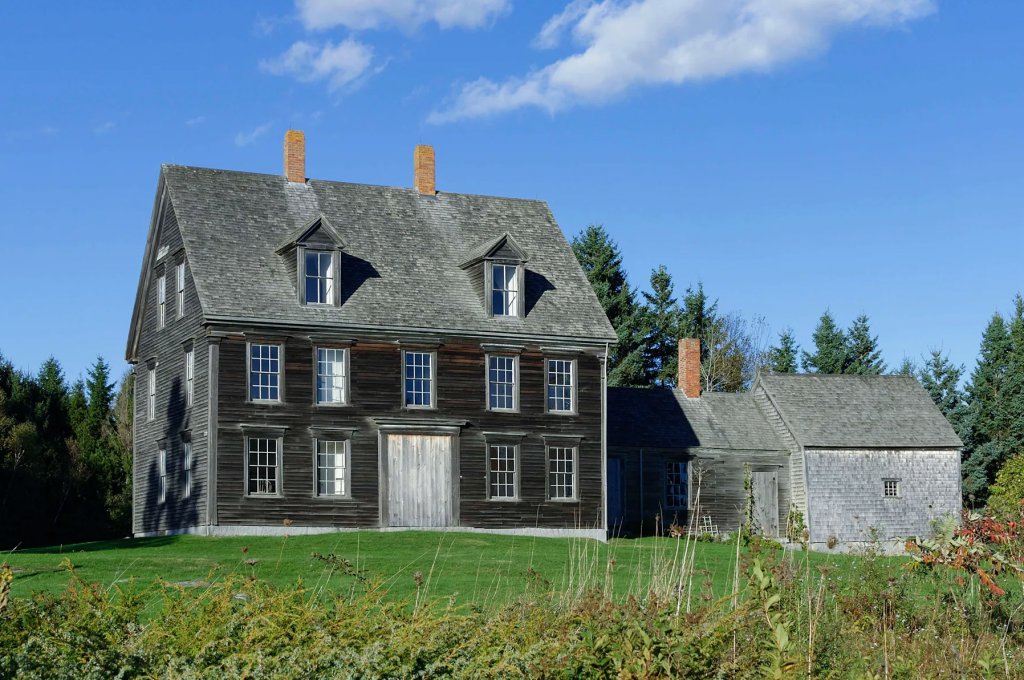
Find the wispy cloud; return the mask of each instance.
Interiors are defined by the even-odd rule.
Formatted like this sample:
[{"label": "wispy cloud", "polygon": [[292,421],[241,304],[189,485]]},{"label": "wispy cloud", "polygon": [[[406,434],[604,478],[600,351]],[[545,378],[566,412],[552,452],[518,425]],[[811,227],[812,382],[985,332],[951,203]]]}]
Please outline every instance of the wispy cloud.
[{"label": "wispy cloud", "polygon": [[852,26],[892,27],[901,25],[935,11],[932,0],[668,0],[576,0],[546,23],[533,43],[542,49],[556,46],[567,31],[583,50],[526,75],[497,82],[482,78],[461,87],[447,105],[433,112],[427,121],[437,123],[492,115],[524,107],[536,107],[553,113],[582,103],[597,104],[609,101],[638,86],[681,83],[720,78],[744,72],[763,71],[826,50],[836,32]]},{"label": "wispy cloud", "polygon": [[308,30],[322,30],[342,26],[355,30],[374,29],[391,26],[396,26],[404,30],[414,30],[425,23],[436,22],[441,29],[457,27],[473,29],[491,24],[494,20],[510,11],[512,6],[511,0],[296,0],[299,17]]},{"label": "wispy cloud", "polygon": [[200,115],[200,116],[195,117],[188,120],[184,123],[188,126],[195,126],[201,124],[205,120],[205,116]]},{"label": "wispy cloud", "polygon": [[107,121],[94,128],[93,132],[97,135],[102,135],[107,133],[117,125],[112,121]]},{"label": "wispy cloud", "polygon": [[51,135],[55,134],[59,131],[57,127],[47,125],[41,128],[40,132],[45,135]]},{"label": "wispy cloud", "polygon": [[247,146],[270,130],[272,123],[268,122],[257,127],[248,133],[240,132],[235,137],[235,142],[236,146],[241,147]]},{"label": "wispy cloud", "polygon": [[372,63],[373,51],[371,47],[350,38],[336,45],[329,41],[325,45],[319,46],[303,41],[296,42],[286,51],[273,60],[265,60],[260,63],[261,69],[276,75],[292,75],[301,81],[308,82],[326,80],[331,91],[337,90],[354,82],[366,73]]}]

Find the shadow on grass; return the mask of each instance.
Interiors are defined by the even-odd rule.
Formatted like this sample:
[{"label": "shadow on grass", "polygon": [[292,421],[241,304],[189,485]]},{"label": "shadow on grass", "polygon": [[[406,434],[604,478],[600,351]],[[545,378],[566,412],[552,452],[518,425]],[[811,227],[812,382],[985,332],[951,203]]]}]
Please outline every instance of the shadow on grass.
[{"label": "shadow on grass", "polygon": [[17,554],[51,554],[81,552],[94,552],[112,550],[128,550],[144,548],[157,548],[175,544],[182,538],[178,536],[166,536],[162,537],[142,538],[130,538],[62,545],[18,550]]}]

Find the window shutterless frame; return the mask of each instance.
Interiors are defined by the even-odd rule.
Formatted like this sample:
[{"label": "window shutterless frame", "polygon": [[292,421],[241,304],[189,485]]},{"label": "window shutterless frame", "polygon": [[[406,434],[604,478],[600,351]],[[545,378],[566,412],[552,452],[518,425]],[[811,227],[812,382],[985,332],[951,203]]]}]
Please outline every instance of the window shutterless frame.
[{"label": "window shutterless frame", "polygon": [[350,402],[350,349],[346,347],[339,347],[327,345],[313,345],[314,379],[313,385],[315,404],[319,407],[337,407],[348,406]]},{"label": "window shutterless frame", "polygon": [[166,502],[167,480],[167,457],[166,446],[161,446],[158,451],[158,490],[157,503],[162,504]]},{"label": "window shutterless frame", "polygon": [[564,415],[578,415],[578,363],[576,359],[553,356],[544,356],[545,410],[549,414]]},{"label": "window shutterless frame", "polygon": [[313,437],[314,496],[325,499],[351,499],[351,468],[350,441],[348,437],[342,438],[331,435]]},{"label": "window shutterless frame", "polygon": [[246,349],[246,391],[246,401],[253,403],[284,403],[284,369],[285,349],[282,343],[256,342],[247,342]]},{"label": "window shutterless frame", "polygon": [[147,421],[151,421],[155,419],[156,405],[156,368],[152,367],[147,369],[147,396],[146,417]]},{"label": "window shutterless frame", "polygon": [[166,275],[160,275],[157,280],[157,328],[162,330],[165,326],[166,318]]},{"label": "window shutterless frame", "polygon": [[579,441],[550,439],[546,441],[546,464],[545,481],[547,492],[547,500],[555,502],[576,502],[579,498],[579,474],[578,470],[579,450]]},{"label": "window shutterless frame", "polygon": [[193,479],[192,472],[193,465],[192,444],[190,437],[186,436],[182,438],[182,459],[183,481],[183,498],[190,498],[192,494],[192,483]]},{"label": "window shutterless frame", "polygon": [[666,461],[665,466],[664,488],[665,496],[665,507],[673,509],[688,509],[688,463],[679,461]]},{"label": "window shutterless frame", "polygon": [[498,502],[515,502],[520,500],[520,441],[515,441],[504,439],[488,439],[486,443],[487,449],[487,500]]},{"label": "window shutterless frame", "polygon": [[519,362],[519,356],[506,354],[488,353],[485,357],[485,401],[487,410],[493,411],[516,412],[520,411]]},{"label": "window shutterless frame", "polygon": [[195,352],[194,347],[189,347],[185,353],[185,402],[187,408],[191,408],[194,402],[195,366]]},{"label": "window shutterless frame", "polygon": [[430,350],[403,349],[401,353],[402,371],[402,406],[407,409],[437,409],[436,395],[437,375],[437,352]]},{"label": "window shutterless frame", "polygon": [[883,498],[897,498],[901,497],[901,483],[899,479],[883,479]]},{"label": "window shutterless frame", "polygon": [[177,319],[183,319],[185,314],[184,309],[185,300],[184,298],[185,280],[185,263],[182,261],[176,265],[176,303]]},{"label": "window shutterless frame", "polygon": [[[524,265],[520,262],[501,260],[485,260],[484,265],[485,303],[488,316],[521,317],[525,316],[525,276]],[[505,271],[506,267],[515,270],[511,276]],[[496,305],[497,300],[502,301]]]},{"label": "window shutterless frame", "polygon": [[283,436],[251,432],[245,432],[244,437],[245,456],[244,461],[244,485],[245,495],[249,497],[282,497],[281,488],[282,472]]},{"label": "window shutterless frame", "polygon": [[[298,299],[301,306],[318,307],[339,306],[341,294],[340,250],[307,248],[301,245],[296,248],[297,265],[296,263]],[[310,300],[311,291],[307,292],[308,279],[312,279],[315,293]],[[308,266],[314,264],[318,267],[315,272]],[[329,260],[324,269],[324,257]],[[314,261],[306,260],[309,255]]]}]

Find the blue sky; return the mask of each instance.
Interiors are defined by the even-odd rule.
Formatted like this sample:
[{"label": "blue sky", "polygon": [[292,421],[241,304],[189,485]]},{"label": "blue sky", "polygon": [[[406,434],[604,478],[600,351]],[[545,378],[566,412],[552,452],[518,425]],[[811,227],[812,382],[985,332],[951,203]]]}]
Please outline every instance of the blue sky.
[{"label": "blue sky", "polygon": [[602,223],[621,245],[632,282],[643,286],[656,265],[667,264],[681,289],[699,279],[724,310],[763,315],[775,332],[791,325],[805,348],[821,311],[829,307],[842,324],[868,313],[890,366],[939,346],[970,369],[985,322],[1023,288],[1020,263],[1024,242],[1024,3],[1008,0],[975,3],[916,0],[659,0],[535,3],[501,0],[306,0],[292,3],[4,3],[0,14],[0,353],[31,371],[52,353],[74,378],[100,353],[120,369],[160,162],[281,174],[282,136],[289,126],[306,132],[309,177],[411,187],[414,144],[436,146],[438,190],[546,199],[568,237],[590,223]]}]

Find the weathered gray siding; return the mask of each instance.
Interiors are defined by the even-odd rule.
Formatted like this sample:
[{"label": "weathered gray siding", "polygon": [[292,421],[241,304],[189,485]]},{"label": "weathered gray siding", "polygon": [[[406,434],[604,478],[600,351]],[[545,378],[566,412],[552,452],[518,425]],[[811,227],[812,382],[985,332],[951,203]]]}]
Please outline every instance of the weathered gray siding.
[{"label": "weathered gray siding", "polygon": [[[752,394],[754,400],[779,438],[790,452],[790,458],[787,463],[790,491],[790,503],[807,518],[807,491],[805,473],[805,463],[803,450],[794,438],[775,405],[764,389],[758,383]],[[788,517],[789,511],[787,506],[786,512],[780,515],[781,529],[784,533],[786,524],[782,517]]]},{"label": "weathered gray siding", "polygon": [[[208,353],[200,305],[188,261],[184,257],[182,241],[173,209],[168,201],[161,216],[154,246],[156,253],[166,246],[167,254],[158,259],[150,271],[138,348],[139,363],[135,367],[136,381],[134,459],[134,499],[133,532],[151,532],[195,526],[205,523],[207,444],[207,399]],[[194,400],[190,408],[185,405],[185,347],[188,340],[193,340],[195,352],[195,371]],[[182,440],[190,435],[192,442],[192,491],[190,499],[183,498],[184,480]],[[175,264],[185,260],[185,318],[177,318]],[[158,503],[158,452],[161,442],[167,447],[167,482],[165,503]],[[157,328],[157,278],[163,273],[167,278],[167,302],[165,327]],[[147,421],[148,369],[150,364],[156,364],[156,400],[155,419]]]},{"label": "weathered gray siding", "polygon": [[[931,520],[959,512],[961,507],[960,450],[821,450],[807,449],[806,454],[808,485],[810,502],[809,525],[812,543],[824,543],[833,534],[841,543],[871,541],[871,528],[879,529],[879,539],[900,539],[909,536],[929,536]],[[902,497],[889,499],[883,496],[884,479],[899,479]]]}]

